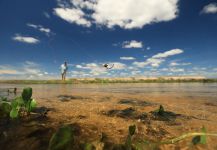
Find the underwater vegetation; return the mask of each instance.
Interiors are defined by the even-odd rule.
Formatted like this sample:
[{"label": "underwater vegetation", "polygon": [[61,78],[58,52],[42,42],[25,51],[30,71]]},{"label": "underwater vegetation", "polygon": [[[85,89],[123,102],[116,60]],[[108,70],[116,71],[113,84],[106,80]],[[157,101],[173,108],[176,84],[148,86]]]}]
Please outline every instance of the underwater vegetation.
[{"label": "underwater vegetation", "polygon": [[[190,132],[170,139],[164,140],[155,141],[147,139],[147,137],[142,137],[139,139],[135,138],[138,133],[137,125],[133,125],[129,126],[127,135],[124,142],[117,144],[112,142],[108,140],[108,136],[102,132],[100,137],[96,140],[92,141],[87,141],[77,140],[78,135],[80,129],[79,125],[71,124],[62,124],[53,130],[50,130],[50,126],[40,125],[40,127],[34,127],[37,125],[39,126],[37,122],[33,122],[34,129],[33,132],[30,132],[27,137],[34,137],[38,136],[42,139],[45,135],[49,135],[45,132],[51,132],[47,139],[43,139],[47,150],[155,150],[159,149],[163,145],[171,144],[175,144],[181,141],[190,139],[191,146],[202,145],[207,145],[207,136],[212,136],[217,137],[217,133],[208,133],[205,127],[201,128],[200,132]],[[32,98],[33,89],[29,87],[23,89],[21,95],[9,101],[7,98],[0,98],[0,118],[8,118],[12,120],[20,119],[22,123],[21,117],[26,117],[31,119],[33,113],[34,115],[35,110],[39,110],[43,111],[44,116],[49,110],[46,108],[40,107],[40,110],[36,105],[36,100]],[[115,116],[123,118],[134,118],[146,121],[150,119],[153,120],[173,121],[176,116],[182,116],[173,112],[167,111],[161,104],[158,109],[152,111],[148,114],[137,114],[136,110],[131,107],[126,109],[120,110],[112,110],[108,111],[105,115],[111,116]],[[135,100],[131,102],[127,99],[123,99],[117,103],[125,104],[140,105],[143,107],[153,105],[152,103],[145,102],[139,103]],[[77,97],[60,95],[59,98],[64,99],[75,99],[81,97]],[[13,121],[10,122],[13,124]]]},{"label": "underwater vegetation", "polygon": [[74,149],[89,150],[97,150],[95,149],[104,150],[155,150],[159,149],[160,146],[164,144],[174,144],[187,138],[192,137],[193,137],[191,141],[191,146],[194,146],[200,144],[204,145],[207,144],[207,136],[213,136],[217,137],[217,134],[207,133],[205,127],[202,127],[201,132],[197,132],[187,133],[177,137],[167,140],[160,141],[156,142],[147,140],[140,140],[138,141],[133,139],[133,137],[136,131],[136,125],[133,125],[129,126],[128,131],[128,135],[126,138],[125,142],[122,144],[114,144],[109,146],[103,136],[97,142],[87,143],[75,143],[73,131],[73,127],[70,125],[64,125],[58,129],[56,133],[55,132],[50,140],[48,150],[70,150]]},{"label": "underwater vegetation", "polygon": [[[124,143],[120,144],[116,144],[108,143],[106,140],[106,135],[102,134],[101,138],[96,141],[88,143],[89,142],[75,142],[74,135],[74,131],[75,133],[74,127],[71,125],[63,125],[54,133],[49,143],[49,150],[68,150],[72,149],[91,150],[156,150],[160,149],[160,146],[166,144],[175,144],[190,137],[192,137],[191,144],[192,147],[200,144],[203,145],[207,144],[207,136],[212,136],[217,137],[217,133],[209,133],[207,132],[205,127],[202,127],[200,132],[193,132],[187,133],[177,137],[175,137],[171,139],[159,141],[152,141],[145,139],[140,140],[136,139],[133,138],[137,128],[136,125],[133,125],[129,126],[128,130],[128,134],[126,138]],[[158,109],[152,112],[156,116],[164,118],[172,114],[169,113],[171,112],[166,111],[162,105],[160,105]]]},{"label": "underwater vegetation", "polygon": [[27,115],[29,115],[31,111],[35,108],[36,108],[36,100],[32,98],[32,88],[28,87],[29,88],[24,88],[21,96],[17,97],[10,101],[5,98],[1,98],[0,103],[0,117],[6,117],[8,116],[13,119],[26,114]]}]

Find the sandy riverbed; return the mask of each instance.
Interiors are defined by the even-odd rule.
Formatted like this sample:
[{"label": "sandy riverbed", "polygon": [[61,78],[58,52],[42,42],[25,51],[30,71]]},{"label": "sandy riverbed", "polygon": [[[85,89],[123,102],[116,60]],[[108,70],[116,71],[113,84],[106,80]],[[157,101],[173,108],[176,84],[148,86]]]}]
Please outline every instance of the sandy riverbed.
[{"label": "sandy riverbed", "polygon": [[[54,131],[62,124],[73,124],[77,126],[79,131],[76,136],[78,141],[84,141],[93,142],[99,140],[102,134],[106,135],[108,141],[114,143],[123,143],[126,138],[129,125],[136,124],[137,130],[133,140],[141,139],[145,139],[157,141],[168,139],[190,132],[200,131],[201,127],[205,126],[208,132],[217,133],[216,125],[217,123],[217,84],[202,85],[197,83],[191,84],[128,84],[98,85],[32,85],[34,92],[33,97],[37,98],[38,107],[45,107],[49,110],[46,118],[39,121],[48,131],[42,133],[44,139],[38,134],[31,136],[32,128],[27,125],[32,123],[29,121],[23,124],[10,129],[6,128],[0,129],[6,131],[9,137],[16,133],[15,139],[11,145],[7,145],[10,138],[4,142],[0,143],[2,147],[9,149],[25,149],[28,147],[31,149],[46,149],[48,140]],[[148,116],[142,117],[143,114],[150,116],[150,112],[156,110],[160,104],[164,106],[165,110],[175,113],[169,120],[153,119]],[[162,145],[160,149],[189,149],[191,146],[191,137],[174,145]],[[199,145],[194,149],[217,149],[216,138],[208,137],[208,145]],[[11,86],[15,86],[19,88],[24,87],[24,85],[2,85],[2,89]],[[27,147],[28,143],[33,143]],[[29,131],[25,130],[30,127]]]}]

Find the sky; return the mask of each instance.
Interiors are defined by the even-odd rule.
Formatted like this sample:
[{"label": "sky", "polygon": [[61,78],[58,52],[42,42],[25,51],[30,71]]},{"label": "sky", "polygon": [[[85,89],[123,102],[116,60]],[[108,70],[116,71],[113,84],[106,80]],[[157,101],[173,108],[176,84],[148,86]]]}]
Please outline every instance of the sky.
[{"label": "sky", "polygon": [[[148,77],[171,76],[204,76],[210,78],[217,78],[217,4],[216,0],[113,0],[22,0],[18,1],[10,0],[0,0],[0,79],[56,79],[60,78],[60,65],[67,60],[69,68],[67,74],[67,78],[102,77],[139,77],[143,76]],[[111,66],[114,64],[113,68],[109,70],[103,67],[105,63]]]}]

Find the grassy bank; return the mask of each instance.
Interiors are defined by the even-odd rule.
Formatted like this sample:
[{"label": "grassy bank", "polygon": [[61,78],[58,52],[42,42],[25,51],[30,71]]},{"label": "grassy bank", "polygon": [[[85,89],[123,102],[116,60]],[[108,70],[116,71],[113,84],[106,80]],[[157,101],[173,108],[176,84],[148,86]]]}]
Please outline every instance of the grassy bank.
[{"label": "grassy bank", "polygon": [[117,79],[108,79],[96,78],[94,79],[69,79],[65,81],[57,80],[0,80],[0,83],[17,84],[82,84],[80,83],[84,84],[101,83],[190,83],[194,82],[203,83],[216,83],[217,81],[217,79],[164,79],[160,78],[156,79],[136,79],[132,78],[131,80]]}]

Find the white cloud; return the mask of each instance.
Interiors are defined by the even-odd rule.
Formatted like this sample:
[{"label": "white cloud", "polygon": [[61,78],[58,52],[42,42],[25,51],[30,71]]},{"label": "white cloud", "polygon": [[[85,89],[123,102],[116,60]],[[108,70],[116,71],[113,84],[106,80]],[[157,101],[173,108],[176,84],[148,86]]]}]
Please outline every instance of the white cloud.
[{"label": "white cloud", "polygon": [[26,61],[23,63],[15,66],[5,65],[0,65],[0,78],[5,79],[45,79],[56,78],[56,76],[52,75],[44,70],[40,65],[34,62],[30,61]]},{"label": "white cloud", "polygon": [[49,13],[45,12],[43,13],[45,17],[49,19],[50,17]]},{"label": "white cloud", "polygon": [[[82,69],[81,70],[85,71],[86,76],[99,76],[104,75],[102,76],[107,76],[112,75],[109,73],[112,73],[114,71],[120,71],[125,69],[128,67],[124,64],[119,62],[108,62],[109,66],[113,66],[114,67],[110,70],[109,70],[104,67],[103,66],[104,63],[88,63],[86,64],[84,63],[76,65],[74,66],[78,69]],[[75,73],[77,72],[74,72],[74,76],[76,75]]]},{"label": "white cloud", "polygon": [[49,36],[51,32],[52,31],[48,28],[46,28],[41,25],[37,25],[29,23],[27,23],[27,26],[31,27],[40,31],[41,32],[42,32]]},{"label": "white cloud", "polygon": [[71,23],[74,23],[88,27],[94,23],[98,25],[102,25],[111,28],[115,26],[118,26],[125,29],[140,28],[148,24],[156,23],[160,22],[173,20],[177,17],[178,9],[178,0],[137,0],[135,3],[135,0],[88,0],[90,1],[82,0],[70,0],[68,4],[62,0],[58,0],[58,8],[54,8],[55,14],[65,20]]},{"label": "white cloud", "polygon": [[141,71],[139,70],[137,71],[133,71],[130,73],[134,76],[135,75],[140,75],[141,73]]},{"label": "white cloud", "polygon": [[168,65],[171,66],[178,66],[179,64],[175,62],[172,62]]},{"label": "white cloud", "polygon": [[89,74],[83,71],[72,71],[68,73],[71,74],[72,77],[89,77],[92,75],[90,74]]},{"label": "white cloud", "polygon": [[142,68],[148,65],[152,66],[153,67],[159,67],[161,63],[162,63],[166,60],[162,59],[149,58],[144,62],[133,62],[133,65],[138,66],[136,67]]},{"label": "white cloud", "polygon": [[126,57],[124,56],[119,58],[122,60],[135,60],[135,58],[133,57]]},{"label": "white cloud", "polygon": [[173,19],[176,18],[177,8],[177,4],[178,0],[137,0],[135,3],[135,0],[97,0],[97,2],[94,8],[94,12],[92,16],[96,22],[96,23],[105,25],[108,27],[112,27],[116,25],[126,29],[136,28],[140,28],[144,26],[145,25],[150,24],[155,22],[168,21]]},{"label": "white cloud", "polygon": [[172,72],[183,72],[186,71],[182,68],[170,68],[169,70]]},{"label": "white cloud", "polygon": [[149,50],[152,48],[150,47],[145,48],[148,50]]},{"label": "white cloud", "polygon": [[166,68],[162,68],[161,71],[168,71],[170,69]]},{"label": "white cloud", "polygon": [[122,47],[125,48],[142,48],[143,47],[143,43],[140,41],[133,40],[131,41],[127,41],[123,42]]},{"label": "white cloud", "polygon": [[89,27],[91,26],[91,22],[86,19],[85,18],[85,14],[81,9],[73,8],[55,8],[54,11],[55,14],[66,21],[70,23],[75,23],[79,25],[86,26],[84,27]]},{"label": "white cloud", "polygon": [[146,61],[142,62],[133,62],[133,65],[138,66],[136,67],[142,68],[148,65],[152,66],[153,67],[159,67],[161,63],[163,63],[167,57],[183,53],[184,51],[180,49],[174,49],[161,53],[157,53],[159,54],[153,55],[150,59],[149,57]]},{"label": "white cloud", "polygon": [[142,68],[146,66],[148,64],[145,62],[140,62],[134,61],[136,62],[131,63],[137,67]]},{"label": "white cloud", "polygon": [[110,63],[114,65],[113,69],[116,70],[121,70],[126,69],[127,66],[125,64],[118,62],[112,62]]},{"label": "white cloud", "polygon": [[179,49],[174,49],[161,53],[159,53],[153,56],[153,58],[164,58],[175,55],[183,53],[183,50]]},{"label": "white cloud", "polygon": [[35,44],[41,42],[39,40],[33,37],[31,37],[27,36],[15,35],[12,39],[16,41],[23,42],[24,43]]},{"label": "white cloud", "polygon": [[191,65],[191,63],[182,63],[172,62],[168,65],[171,66],[184,66]]},{"label": "white cloud", "polygon": [[107,71],[103,66],[102,64],[90,63],[86,63],[88,64],[82,64],[76,65],[76,68],[79,69],[88,70],[88,74],[90,74],[96,76],[101,75],[107,73]]},{"label": "white cloud", "polygon": [[12,68],[9,68],[11,67],[7,65],[3,66],[5,65],[0,65],[0,75],[5,75],[3,74],[8,75],[16,75],[18,73],[17,70],[16,70]]},{"label": "white cloud", "polygon": [[217,3],[211,3],[205,6],[204,7],[202,11],[202,13],[211,14],[217,13]]}]

